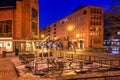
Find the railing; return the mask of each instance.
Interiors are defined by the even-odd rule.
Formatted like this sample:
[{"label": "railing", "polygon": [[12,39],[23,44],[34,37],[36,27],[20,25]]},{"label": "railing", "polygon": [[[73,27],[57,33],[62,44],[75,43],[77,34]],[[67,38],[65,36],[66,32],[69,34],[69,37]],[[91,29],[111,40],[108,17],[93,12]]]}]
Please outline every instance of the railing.
[{"label": "railing", "polygon": [[116,58],[109,58],[112,57],[108,55],[108,59],[106,55],[105,57],[103,53],[103,56],[102,54],[97,56],[91,55],[86,55],[88,54],[85,55],[81,54],[77,54],[71,53],[64,51],[57,51],[57,57],[60,57],[72,59],[76,59],[90,62],[95,62],[101,64],[101,66],[104,65],[109,65],[111,67],[120,67],[120,59]]},{"label": "railing", "polygon": [[[109,80],[114,79],[112,80],[117,80],[118,76],[120,78],[119,76],[120,72],[120,59],[115,59],[104,57],[102,54],[102,58],[99,54],[98,56],[86,54],[86,55],[81,54],[77,54],[71,53],[68,51],[54,51],[54,50],[48,53],[45,54],[48,54],[43,56],[43,57],[47,59],[49,60],[44,64],[46,67],[47,68],[43,67],[47,70],[45,70],[46,71],[44,75],[48,75],[47,73],[52,69],[51,73],[54,70],[61,70],[57,73],[60,77],[61,76],[59,80],[99,80],[97,79],[102,80]],[[87,69],[87,70],[85,74],[83,73],[79,73],[74,71],[77,71],[78,69],[77,69],[73,67],[73,69],[72,69],[71,64],[71,63],[75,63],[73,62],[76,58],[77,59],[76,62],[80,64],[78,66],[82,65],[79,62],[79,61],[84,63],[85,62],[91,62],[92,64],[95,63],[99,63],[96,65],[100,66],[95,68],[91,66],[91,68]],[[76,75],[72,75],[72,77],[68,75],[67,74],[64,78],[64,75],[61,75],[66,68],[62,67],[61,66],[61,65],[64,66],[64,63],[68,63],[67,64],[70,68],[71,66],[70,70],[71,70],[75,72],[74,73],[76,73]],[[39,65],[43,64],[42,63],[35,62],[34,66],[32,66],[33,68],[33,72],[34,74],[43,74],[44,73],[44,70],[43,71],[43,73],[42,72],[42,70],[40,70],[38,69]],[[21,54],[23,55],[19,56],[21,60],[25,61],[25,64],[27,64],[32,61],[30,59],[31,57],[31,55]],[[63,58],[63,62],[60,62],[62,64],[59,64],[59,62],[56,62],[55,59],[57,59],[59,57]],[[72,59],[67,61],[69,62],[64,62],[64,61],[68,59]],[[80,68],[79,69],[80,70],[83,69],[83,70],[87,68]],[[55,68],[53,67],[54,63],[58,65],[55,65]],[[32,59],[34,59],[33,53],[32,55]],[[49,56],[52,52],[53,55]],[[47,57],[52,57],[53,56],[54,58],[49,58]],[[38,56],[42,58],[42,56],[41,55]],[[51,69],[50,66],[51,65],[53,66]],[[94,69],[97,69],[97,71],[94,71]],[[53,73],[53,77],[54,75],[55,72]],[[53,59],[53,63],[52,61],[49,61],[52,60]],[[40,61],[43,59],[38,60]],[[58,68],[58,69],[56,68],[57,66]],[[102,69],[104,70],[101,70]],[[87,76],[84,76],[85,75]],[[81,77],[82,76],[84,77]]]},{"label": "railing", "polygon": [[101,76],[88,77],[87,76],[83,78],[79,78],[78,76],[78,78],[74,77],[74,76],[60,79],[57,80],[120,80],[120,75],[118,75],[112,74],[114,75]]}]

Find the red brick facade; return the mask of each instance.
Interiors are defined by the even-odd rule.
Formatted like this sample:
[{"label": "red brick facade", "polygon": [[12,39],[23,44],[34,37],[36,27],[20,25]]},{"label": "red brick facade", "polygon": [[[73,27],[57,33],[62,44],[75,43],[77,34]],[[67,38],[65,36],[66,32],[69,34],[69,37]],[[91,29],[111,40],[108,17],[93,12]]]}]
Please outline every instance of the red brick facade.
[{"label": "red brick facade", "polygon": [[[65,40],[65,39],[69,38],[70,42],[71,40],[77,48],[87,49],[92,48],[102,48],[103,46],[103,19],[104,21],[103,16],[103,9],[102,7],[92,6],[87,6],[85,7],[84,7],[63,18],[64,19],[61,19],[55,22],[43,29],[41,34],[43,34],[47,36],[49,35],[51,40],[56,38],[57,39],[61,39]],[[71,30],[69,29],[70,27],[71,29]]]},{"label": "red brick facade", "polygon": [[[3,38],[8,39],[6,38],[10,38],[10,40],[25,40],[38,39],[39,37],[39,15],[38,0],[16,0],[16,6],[14,7],[5,7],[0,8],[0,28],[2,29],[4,30],[1,30],[0,35],[0,39]],[[12,22],[11,27],[11,34],[13,35],[9,36],[3,36],[3,34],[9,34],[3,31],[7,29],[4,29],[3,28],[8,25],[7,23],[7,19],[8,20]],[[21,44],[20,44],[21,42],[14,42],[13,44],[12,42],[13,48],[12,47],[13,51],[15,46],[14,44],[18,44],[19,43],[19,45],[16,45],[20,47],[21,50]],[[1,42],[0,41],[1,46],[0,47],[1,47],[5,44]],[[4,25],[3,26],[3,21],[6,24]]]}]

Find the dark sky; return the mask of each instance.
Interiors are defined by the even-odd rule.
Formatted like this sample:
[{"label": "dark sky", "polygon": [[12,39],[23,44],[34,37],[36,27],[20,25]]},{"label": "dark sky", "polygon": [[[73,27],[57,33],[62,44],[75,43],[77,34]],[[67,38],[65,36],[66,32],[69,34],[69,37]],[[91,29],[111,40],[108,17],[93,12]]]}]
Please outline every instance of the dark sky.
[{"label": "dark sky", "polygon": [[16,0],[0,0],[0,7],[7,6],[15,6]]},{"label": "dark sky", "polygon": [[48,25],[68,15],[72,13],[74,9],[75,9],[81,5],[89,5],[100,6],[104,7],[105,12],[111,5],[113,0],[39,0],[40,16],[40,28],[43,28]]}]

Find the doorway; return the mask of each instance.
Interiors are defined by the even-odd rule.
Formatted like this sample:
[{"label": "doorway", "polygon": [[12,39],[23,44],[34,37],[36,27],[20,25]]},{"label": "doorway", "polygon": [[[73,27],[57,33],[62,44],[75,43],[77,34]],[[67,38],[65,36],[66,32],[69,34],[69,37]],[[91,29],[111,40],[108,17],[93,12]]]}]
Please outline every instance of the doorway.
[{"label": "doorway", "polygon": [[83,49],[83,40],[80,40],[80,49]]}]

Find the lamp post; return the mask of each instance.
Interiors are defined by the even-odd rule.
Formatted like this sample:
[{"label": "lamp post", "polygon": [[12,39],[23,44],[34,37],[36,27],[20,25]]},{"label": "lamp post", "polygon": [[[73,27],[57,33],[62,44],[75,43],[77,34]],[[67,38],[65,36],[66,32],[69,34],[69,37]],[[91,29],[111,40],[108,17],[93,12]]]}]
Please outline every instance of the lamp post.
[{"label": "lamp post", "polygon": [[70,40],[70,36],[71,38],[70,33],[73,29],[73,26],[68,26],[68,40]]},{"label": "lamp post", "polygon": [[73,28],[74,27],[70,25],[70,27],[69,25],[67,31],[68,29],[68,51],[70,46],[71,46],[71,41],[70,43],[71,37],[71,33],[69,32],[72,32]]},{"label": "lamp post", "polygon": [[[70,33],[70,34],[68,33],[68,36],[70,37],[68,40],[70,40],[71,37],[71,35],[74,35],[73,38],[75,38],[76,37],[78,39],[80,35],[79,34],[76,34],[76,28],[75,25],[74,26],[70,26],[68,27],[68,31],[71,32],[73,31],[73,33]],[[74,44],[72,44],[73,45],[73,50],[74,50],[74,58],[76,58],[76,50]],[[73,29],[75,30],[73,31]],[[72,34],[70,35],[70,34]],[[75,35],[74,34],[75,34]]]}]

